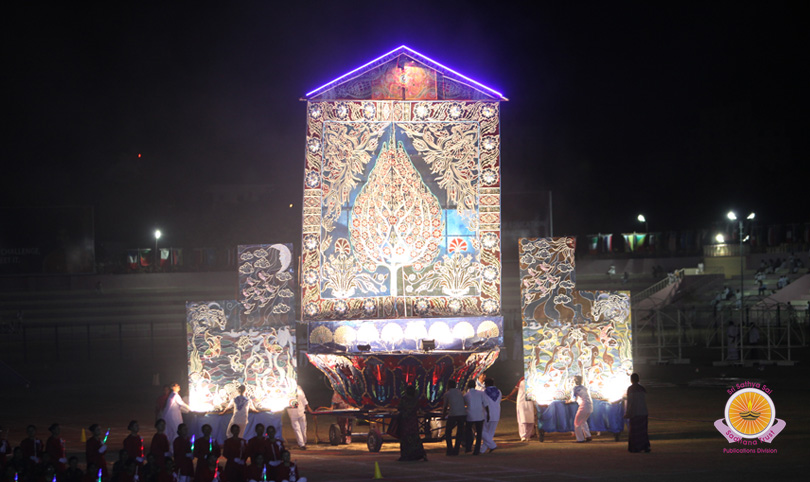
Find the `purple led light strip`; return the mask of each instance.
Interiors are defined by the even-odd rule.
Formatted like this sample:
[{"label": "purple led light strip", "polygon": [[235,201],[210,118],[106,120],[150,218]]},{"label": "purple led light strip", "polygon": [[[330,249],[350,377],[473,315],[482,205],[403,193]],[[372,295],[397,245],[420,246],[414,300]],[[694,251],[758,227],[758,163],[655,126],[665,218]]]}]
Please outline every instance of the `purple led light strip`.
[{"label": "purple led light strip", "polygon": [[404,45],[402,45],[359,67],[307,93],[304,97],[310,97],[350,76],[355,73],[402,49],[404,49],[426,61],[440,67],[469,82],[494,94],[500,98],[506,100],[505,96],[499,92],[455,71],[444,65]]}]

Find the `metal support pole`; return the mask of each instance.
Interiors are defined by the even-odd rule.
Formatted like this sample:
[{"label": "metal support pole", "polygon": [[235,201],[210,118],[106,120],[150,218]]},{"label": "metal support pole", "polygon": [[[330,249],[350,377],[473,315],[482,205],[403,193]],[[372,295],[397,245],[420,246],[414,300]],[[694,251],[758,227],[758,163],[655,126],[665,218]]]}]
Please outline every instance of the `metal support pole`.
[{"label": "metal support pole", "polygon": [[123,360],[123,341],[122,328],[122,324],[120,321],[118,324],[119,345],[119,358]]},{"label": "metal support pole", "polygon": [[770,316],[767,316],[767,348],[767,355],[769,362],[771,359],[771,329]]},{"label": "metal support pole", "polygon": [[58,325],[54,324],[54,343],[56,359],[58,362],[59,358],[59,346],[58,329]]},{"label": "metal support pole", "polygon": [[787,355],[788,353],[787,359],[788,361],[792,361],[791,354],[791,318],[792,317],[788,316],[787,323]]},{"label": "metal support pole", "polygon": [[90,360],[91,347],[90,336],[90,326],[89,322],[86,326],[87,344],[87,359]]},{"label": "metal support pole", "polygon": [[662,361],[662,335],[660,315],[660,310],[656,310],[656,324],[658,339],[658,363],[660,364]]},{"label": "metal support pole", "polygon": [[154,361],[154,321],[150,321],[150,355],[152,360]]},{"label": "metal support pole", "polygon": [[679,309],[677,312],[677,326],[678,348],[678,357],[679,363],[682,358],[682,354],[681,331],[681,312]]},{"label": "metal support pole", "polygon": [[725,345],[725,339],[727,335],[724,330],[726,330],[724,319],[724,312],[721,312],[721,318],[720,322],[719,335],[721,346],[721,361],[725,361],[726,352]]}]

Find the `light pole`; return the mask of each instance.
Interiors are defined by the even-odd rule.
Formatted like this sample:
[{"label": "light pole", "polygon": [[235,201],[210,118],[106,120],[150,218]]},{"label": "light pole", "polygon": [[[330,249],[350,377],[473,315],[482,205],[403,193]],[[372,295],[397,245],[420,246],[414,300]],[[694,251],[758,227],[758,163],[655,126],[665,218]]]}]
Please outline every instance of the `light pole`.
[{"label": "light pole", "polygon": [[160,230],[156,229],[154,233],[155,243],[155,271],[157,271],[159,264],[158,244],[158,240],[159,240],[162,234]]},{"label": "light pole", "polygon": [[[743,307],[744,291],[744,274],[743,241],[744,241],[743,234],[743,224],[744,220],[742,218],[738,218],[734,211],[729,211],[727,214],[727,218],[731,221],[738,221],[739,254],[740,258],[740,273],[741,277],[740,282],[740,314],[741,324],[740,329],[741,331],[744,319]],[[746,219],[751,220],[755,219],[755,213],[751,212]]]}]

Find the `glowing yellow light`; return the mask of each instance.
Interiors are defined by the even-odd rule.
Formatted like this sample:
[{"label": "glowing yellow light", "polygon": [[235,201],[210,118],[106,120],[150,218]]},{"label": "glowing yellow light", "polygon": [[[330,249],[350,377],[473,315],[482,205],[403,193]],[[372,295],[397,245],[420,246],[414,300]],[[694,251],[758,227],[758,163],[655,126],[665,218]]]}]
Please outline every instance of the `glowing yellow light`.
[{"label": "glowing yellow light", "polygon": [[371,323],[366,323],[361,326],[357,332],[357,342],[364,342],[368,343],[376,341],[379,339],[379,334],[373,322]]},{"label": "glowing yellow light", "polygon": [[451,331],[449,327],[446,323],[442,322],[434,322],[430,327],[428,331],[428,337],[434,339],[438,345],[447,345],[451,343],[453,339]]}]

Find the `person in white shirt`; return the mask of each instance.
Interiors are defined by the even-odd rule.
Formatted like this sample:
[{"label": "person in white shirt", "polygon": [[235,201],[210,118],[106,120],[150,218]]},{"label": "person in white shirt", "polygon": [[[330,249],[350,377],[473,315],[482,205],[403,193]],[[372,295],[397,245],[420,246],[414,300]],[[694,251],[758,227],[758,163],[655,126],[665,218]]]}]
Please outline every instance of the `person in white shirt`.
[{"label": "person in white shirt", "polygon": [[502,399],[502,394],[500,390],[494,386],[494,380],[488,377],[485,381],[486,387],[484,391],[486,401],[488,405],[488,410],[489,416],[488,421],[484,422],[482,433],[482,444],[485,453],[494,451],[497,446],[494,441],[494,437],[500,416],[500,406]]},{"label": "person in white shirt", "polygon": [[574,430],[576,437],[578,443],[593,441],[591,435],[587,421],[593,411],[593,404],[587,388],[582,385],[583,379],[579,375],[574,377],[575,386],[572,393],[572,402],[576,401],[579,407],[574,420]]},{"label": "person in white shirt", "polygon": [[522,442],[526,442],[530,439],[534,432],[535,420],[535,402],[531,400],[527,400],[525,382],[525,378],[521,378],[519,382],[510,393],[505,398],[509,399],[517,392],[516,403],[516,411],[520,440]]},{"label": "person in white shirt", "polygon": [[306,396],[300,385],[297,386],[297,397],[291,406],[287,408],[287,413],[290,419],[292,427],[295,433],[298,445],[302,450],[306,450],[307,437],[307,427],[306,412],[311,413]]},{"label": "person in white shirt", "polygon": [[464,397],[467,416],[466,420],[465,443],[465,453],[471,450],[473,443],[473,427],[475,430],[475,442],[473,451],[473,455],[479,455],[481,450],[483,425],[489,418],[489,407],[485,399],[486,395],[482,392],[475,389],[476,381],[472,380],[468,383],[468,390]]}]

